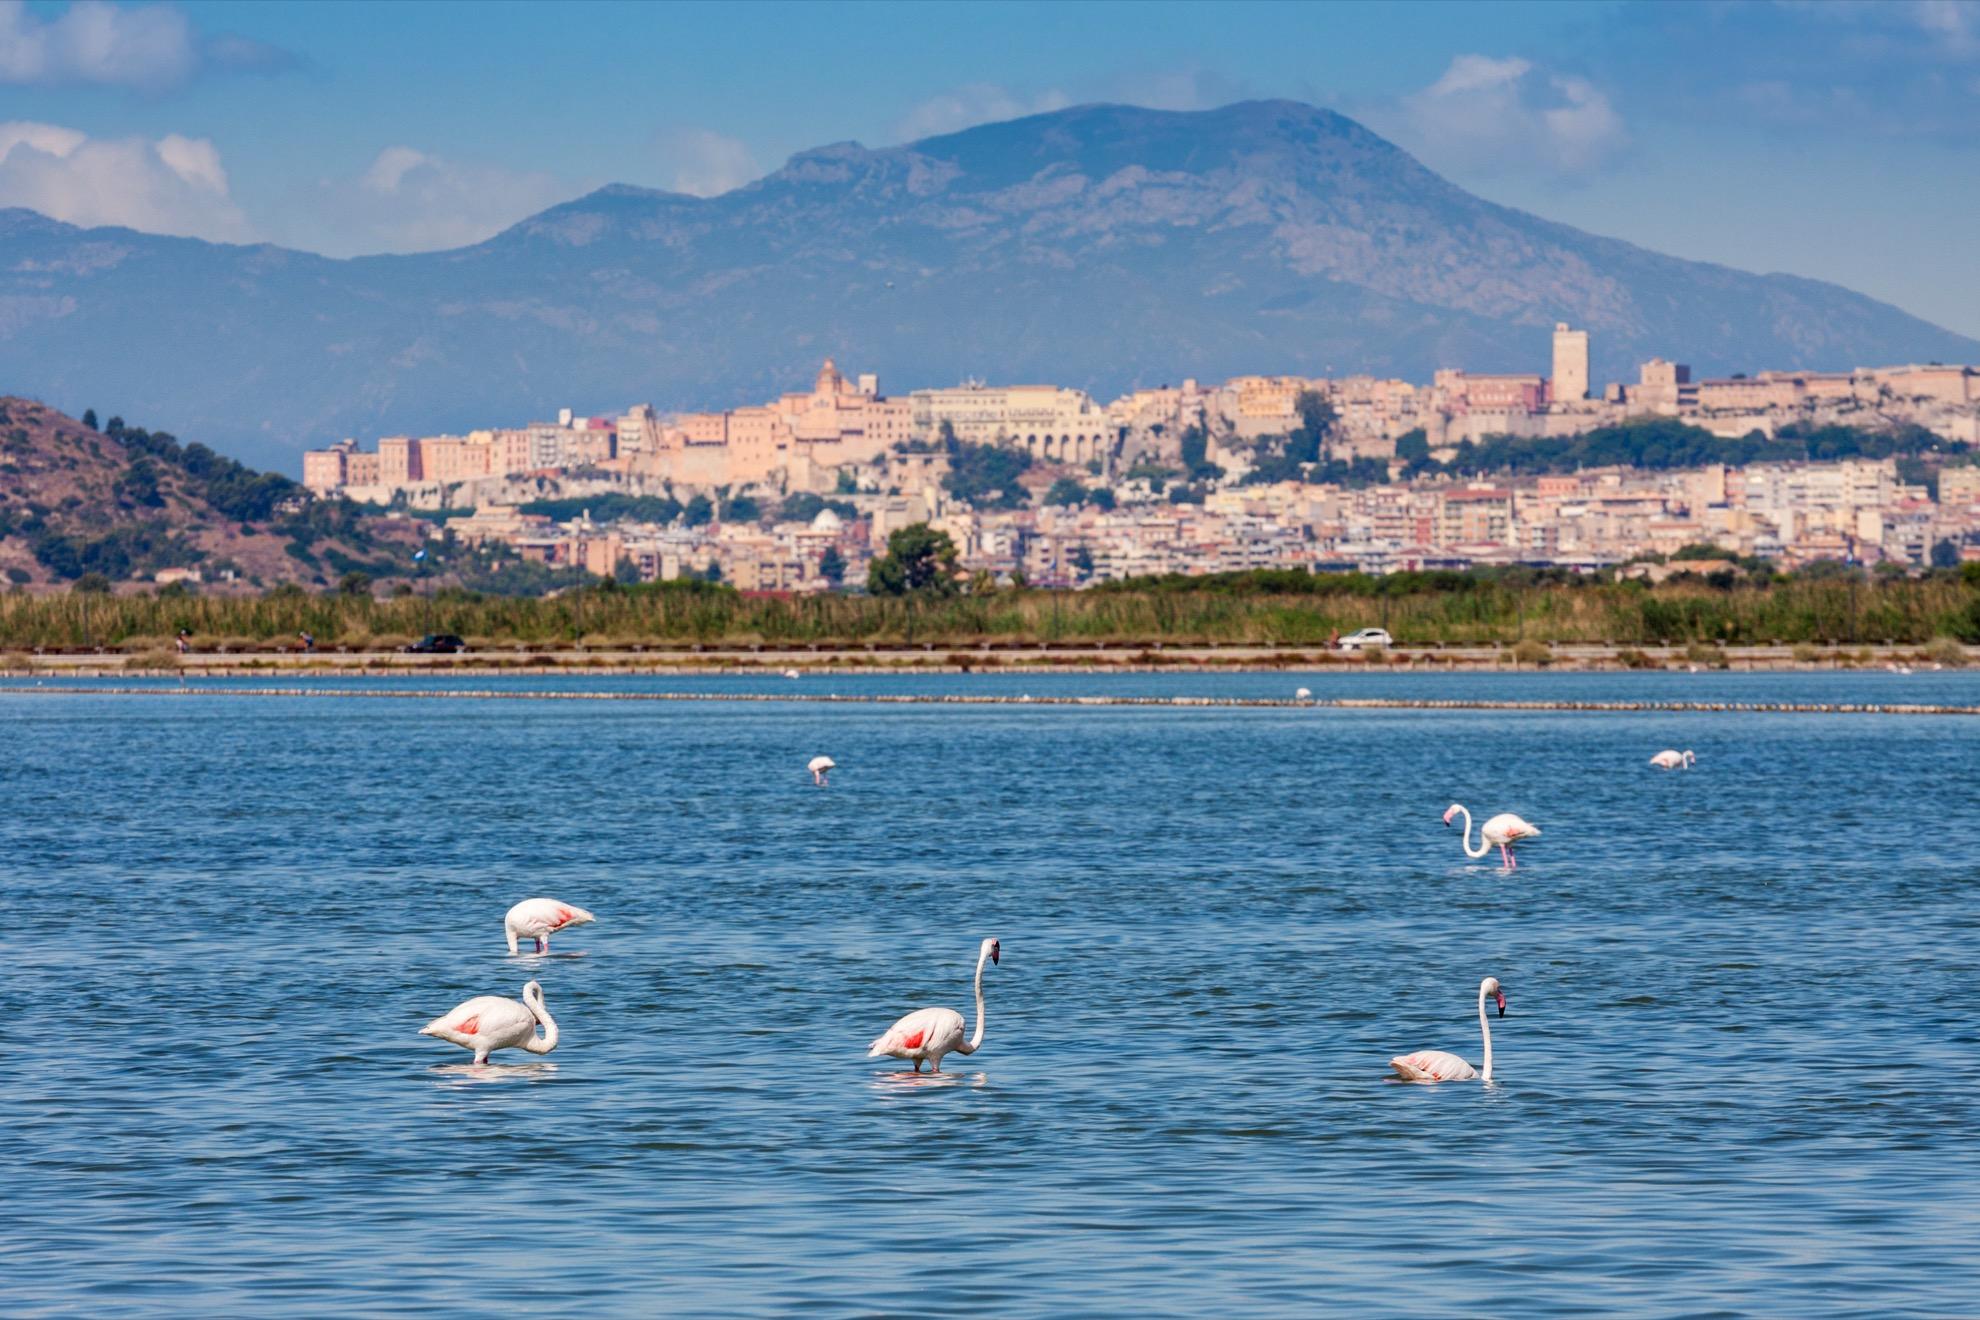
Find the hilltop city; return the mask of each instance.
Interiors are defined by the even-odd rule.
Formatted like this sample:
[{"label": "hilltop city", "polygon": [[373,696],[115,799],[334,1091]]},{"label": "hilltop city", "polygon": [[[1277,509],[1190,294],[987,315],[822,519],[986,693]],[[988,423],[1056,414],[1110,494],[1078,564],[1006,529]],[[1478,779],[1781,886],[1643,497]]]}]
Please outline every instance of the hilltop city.
[{"label": "hilltop city", "polygon": [[1549,374],[1438,372],[1429,384],[1368,377],[1243,376],[1212,385],[1189,379],[1102,402],[1065,386],[964,384],[889,397],[872,374],[848,377],[828,358],[807,391],[724,411],[660,414],[652,406],[446,435],[384,437],[370,451],[349,440],[304,455],[308,489],[433,518],[433,531],[474,550],[631,581],[708,576],[747,590],[808,592],[864,581],[867,563],[900,528],[924,522],[951,537],[964,568],[1000,579],[1069,587],[1146,575],[1279,568],[1370,572],[1515,564],[1586,570],[1661,558],[1701,544],[1725,550],[1727,572],[1749,557],[1793,567],[1822,559],[1919,567],[1980,558],[1980,372],[1972,366],[1937,364],[1696,379],[1684,364],[1652,359],[1633,382],[1590,389],[1588,333],[1558,324]]}]

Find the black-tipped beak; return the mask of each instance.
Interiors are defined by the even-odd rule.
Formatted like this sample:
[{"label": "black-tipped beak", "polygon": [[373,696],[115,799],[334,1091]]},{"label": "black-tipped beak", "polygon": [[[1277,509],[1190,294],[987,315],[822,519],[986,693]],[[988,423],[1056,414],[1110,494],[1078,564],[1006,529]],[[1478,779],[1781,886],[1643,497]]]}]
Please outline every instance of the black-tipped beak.
[{"label": "black-tipped beak", "polygon": [[993,965],[1000,963],[1000,946],[993,945],[990,952],[990,955]]},{"label": "black-tipped beak", "polygon": [[1506,1015],[1507,1002],[1505,994],[1501,991],[1496,994],[1496,998],[1498,1014],[1502,1019]]}]

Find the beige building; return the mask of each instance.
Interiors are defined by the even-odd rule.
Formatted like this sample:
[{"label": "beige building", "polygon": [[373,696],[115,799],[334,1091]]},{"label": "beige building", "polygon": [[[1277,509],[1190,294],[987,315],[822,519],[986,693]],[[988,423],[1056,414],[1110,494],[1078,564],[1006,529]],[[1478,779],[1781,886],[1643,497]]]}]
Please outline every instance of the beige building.
[{"label": "beige building", "polygon": [[934,439],[946,422],[959,440],[970,443],[1007,445],[1023,448],[1037,460],[1076,463],[1103,460],[1112,452],[1115,430],[1104,410],[1082,391],[1046,385],[997,387],[970,384],[952,389],[916,391],[911,395],[913,433],[924,441]]},{"label": "beige building", "polygon": [[1585,330],[1572,330],[1566,322],[1560,322],[1553,328],[1551,398],[1555,404],[1584,400],[1589,394],[1589,333]]}]

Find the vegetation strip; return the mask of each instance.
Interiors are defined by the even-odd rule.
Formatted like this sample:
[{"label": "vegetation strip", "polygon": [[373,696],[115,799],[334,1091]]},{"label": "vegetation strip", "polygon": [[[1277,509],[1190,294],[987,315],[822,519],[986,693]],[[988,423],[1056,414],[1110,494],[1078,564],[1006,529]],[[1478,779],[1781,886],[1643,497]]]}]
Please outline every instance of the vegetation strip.
[{"label": "vegetation strip", "polygon": [[973,694],[821,694],[507,691],[483,689],[371,689],[88,686],[34,687],[0,685],[0,695],[311,697],[394,699],[532,700],[666,702],[790,702],[820,704],[946,705],[1025,705],[1097,707],[1278,708],[1590,712],[1944,715],[1980,715],[1980,706],[1912,703],[1617,701],[1363,698],[1317,699],[1221,697],[1053,696]]}]

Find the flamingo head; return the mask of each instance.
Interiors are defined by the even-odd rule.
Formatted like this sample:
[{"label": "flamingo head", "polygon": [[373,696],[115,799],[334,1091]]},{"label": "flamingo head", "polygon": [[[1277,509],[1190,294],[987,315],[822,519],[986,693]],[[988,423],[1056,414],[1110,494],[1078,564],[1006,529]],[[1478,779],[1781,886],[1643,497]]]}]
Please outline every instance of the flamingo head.
[{"label": "flamingo head", "polygon": [[1443,814],[1443,822],[1446,826],[1450,825],[1453,816],[1461,810],[1460,804],[1453,803]]},{"label": "flamingo head", "polygon": [[1495,998],[1498,1014],[1502,1019],[1506,1014],[1507,998],[1499,981],[1494,977],[1487,977],[1481,987],[1481,991],[1486,994],[1490,994]]},{"label": "flamingo head", "polygon": [[994,937],[985,939],[982,943],[980,957],[986,956],[993,965],[1000,962],[1000,941]]}]

